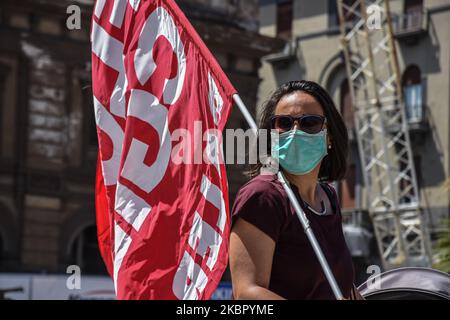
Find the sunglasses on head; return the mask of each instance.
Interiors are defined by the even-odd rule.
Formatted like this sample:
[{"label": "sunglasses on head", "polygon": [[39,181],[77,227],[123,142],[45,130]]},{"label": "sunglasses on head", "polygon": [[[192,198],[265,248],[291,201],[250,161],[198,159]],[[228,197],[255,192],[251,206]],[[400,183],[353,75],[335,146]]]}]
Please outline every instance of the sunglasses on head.
[{"label": "sunglasses on head", "polygon": [[325,124],[326,118],[320,115],[304,115],[296,117],[288,115],[276,115],[271,118],[272,129],[276,129],[282,132],[286,132],[292,130],[296,121],[298,124],[298,129],[304,132],[311,134],[315,134],[320,132]]}]

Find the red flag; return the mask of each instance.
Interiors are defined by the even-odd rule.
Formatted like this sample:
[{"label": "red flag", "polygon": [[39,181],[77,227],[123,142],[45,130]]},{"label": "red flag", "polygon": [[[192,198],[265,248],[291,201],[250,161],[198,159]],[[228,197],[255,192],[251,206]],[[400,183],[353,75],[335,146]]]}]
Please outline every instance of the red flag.
[{"label": "red flag", "polygon": [[221,151],[221,134],[232,107],[232,98],[235,90],[196,32],[173,0],[144,1],[134,0],[97,0],[92,21],[92,70],[94,101],[99,142],[99,164],[96,189],[96,203],[99,245],[101,253],[114,282],[118,299],[209,299],[219,282],[227,263],[229,233],[228,192],[225,168]]}]

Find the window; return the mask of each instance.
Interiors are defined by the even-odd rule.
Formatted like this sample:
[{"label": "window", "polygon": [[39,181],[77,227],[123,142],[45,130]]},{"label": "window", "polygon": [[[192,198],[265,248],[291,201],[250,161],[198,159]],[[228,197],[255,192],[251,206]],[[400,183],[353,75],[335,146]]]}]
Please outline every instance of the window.
[{"label": "window", "polygon": [[278,0],[277,9],[277,36],[287,40],[290,40],[292,33],[293,8],[293,0]]},{"label": "window", "polygon": [[423,0],[404,0],[404,5],[403,14],[392,14],[392,20],[393,28],[395,36],[399,38],[404,38],[409,44],[413,44],[417,42],[417,36],[422,35],[426,35],[428,31],[428,17],[426,12],[423,6]]},{"label": "window", "polygon": [[89,146],[98,146],[97,132],[94,112],[93,99],[93,95],[91,81],[83,78],[80,78],[81,93],[82,97],[82,101],[84,109],[83,112],[85,119],[85,123],[87,127],[88,132],[88,136],[87,141]]},{"label": "window", "polygon": [[89,226],[81,231],[79,235],[75,239],[72,245],[71,250],[71,263],[78,265],[83,273],[88,274],[106,274],[106,269],[100,254],[97,239],[97,231],[95,226]]},{"label": "window", "polygon": [[407,117],[410,122],[420,122],[422,119],[422,84],[415,84],[404,87],[404,91],[406,111]]},{"label": "window", "polygon": [[410,123],[415,123],[423,121],[423,87],[421,79],[421,74],[420,70],[417,66],[413,65],[407,68],[404,73],[402,79],[402,84],[406,114],[407,118]]},{"label": "window", "polygon": [[329,27],[333,27],[338,25],[339,19],[338,17],[337,2],[336,0],[328,0],[328,23]]},{"label": "window", "polygon": [[404,2],[404,10],[405,18],[403,22],[403,27],[405,30],[409,30],[413,29],[420,28],[422,24],[423,10],[423,0],[408,0]]}]

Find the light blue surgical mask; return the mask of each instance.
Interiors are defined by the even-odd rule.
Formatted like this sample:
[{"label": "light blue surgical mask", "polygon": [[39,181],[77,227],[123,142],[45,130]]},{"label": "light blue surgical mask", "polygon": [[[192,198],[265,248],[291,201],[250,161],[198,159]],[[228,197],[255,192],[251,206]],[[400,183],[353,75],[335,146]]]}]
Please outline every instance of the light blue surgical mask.
[{"label": "light blue surgical mask", "polygon": [[327,143],[326,138],[328,130],[324,129],[317,134],[309,134],[300,130],[291,130],[282,134],[272,133],[272,139],[271,156],[279,161],[279,163],[284,169],[290,173],[300,175],[306,174],[312,171],[322,160],[327,154]]}]

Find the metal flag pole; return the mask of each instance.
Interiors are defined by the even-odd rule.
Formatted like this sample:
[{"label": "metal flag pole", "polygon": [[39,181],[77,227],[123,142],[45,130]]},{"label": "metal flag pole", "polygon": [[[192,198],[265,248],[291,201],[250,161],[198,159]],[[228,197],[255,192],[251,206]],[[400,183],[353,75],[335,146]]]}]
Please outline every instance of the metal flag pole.
[{"label": "metal flag pole", "polygon": [[[279,170],[277,174],[278,178],[286,192],[294,208],[299,219],[308,238],[317,257],[326,277],[337,300],[342,300],[343,296],[332,272],[316,238],[310,225],[309,221],[304,213],[288,183],[287,182],[282,172]],[[238,94],[233,95],[233,99],[243,115],[250,127],[256,134],[258,129],[256,123],[241,99]]]}]

